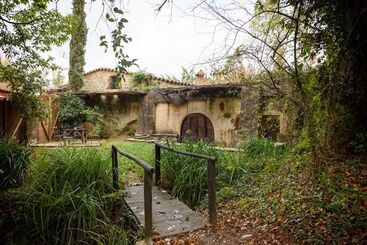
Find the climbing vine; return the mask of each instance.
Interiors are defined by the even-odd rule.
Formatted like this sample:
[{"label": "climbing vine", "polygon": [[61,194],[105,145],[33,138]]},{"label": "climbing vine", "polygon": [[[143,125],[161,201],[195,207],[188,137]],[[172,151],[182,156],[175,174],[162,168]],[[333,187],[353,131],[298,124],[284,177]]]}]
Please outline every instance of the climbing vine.
[{"label": "climbing vine", "polygon": [[69,71],[69,84],[73,90],[77,90],[81,89],[84,83],[83,80],[84,73],[85,57],[87,37],[87,33],[88,31],[86,21],[86,14],[84,10],[85,4],[85,0],[73,0],[73,15],[77,22],[77,26],[76,30],[72,35],[70,43]]}]

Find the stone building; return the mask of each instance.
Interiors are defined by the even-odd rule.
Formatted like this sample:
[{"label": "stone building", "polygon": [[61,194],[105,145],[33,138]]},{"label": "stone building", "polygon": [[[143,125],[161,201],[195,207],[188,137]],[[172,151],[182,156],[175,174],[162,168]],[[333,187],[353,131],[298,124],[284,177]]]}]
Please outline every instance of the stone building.
[{"label": "stone building", "polygon": [[[131,73],[124,73],[124,77],[119,86],[115,84],[116,74],[113,69],[105,68],[98,68],[85,74],[85,83],[82,89],[77,93],[86,103],[90,107],[97,106],[104,109],[115,122],[112,136],[128,132],[132,133],[126,128],[132,129],[136,135],[165,135],[174,136],[180,139],[185,138],[200,138],[228,146],[235,146],[241,136],[257,136],[265,131],[263,117],[274,117],[276,125],[269,135],[276,140],[278,134],[285,134],[286,126],[282,113],[275,111],[266,111],[262,105],[264,100],[260,87],[241,84],[209,84],[203,71],[198,72],[196,81],[192,84],[151,76],[150,79],[155,86],[148,89],[134,88]],[[56,93],[65,92],[66,86],[52,92]]]}]

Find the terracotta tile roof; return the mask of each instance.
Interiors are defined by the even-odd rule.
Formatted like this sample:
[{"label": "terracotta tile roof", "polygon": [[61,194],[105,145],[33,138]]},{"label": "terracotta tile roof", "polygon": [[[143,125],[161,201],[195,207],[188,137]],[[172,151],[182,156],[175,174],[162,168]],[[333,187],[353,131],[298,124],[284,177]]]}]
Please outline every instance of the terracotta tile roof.
[{"label": "terracotta tile roof", "polygon": [[1,92],[10,93],[11,91],[9,87],[8,88],[7,84],[3,83],[0,83],[0,90]]},{"label": "terracotta tile roof", "polygon": [[[180,81],[159,77],[152,75],[152,79],[153,79],[169,83],[181,85],[187,86],[191,86],[194,84],[188,83],[187,83]],[[85,73],[84,74],[85,76],[99,71],[103,71],[116,72],[115,69],[103,67],[102,67],[92,70]],[[134,74],[131,72],[125,72],[124,74],[130,75]]]}]

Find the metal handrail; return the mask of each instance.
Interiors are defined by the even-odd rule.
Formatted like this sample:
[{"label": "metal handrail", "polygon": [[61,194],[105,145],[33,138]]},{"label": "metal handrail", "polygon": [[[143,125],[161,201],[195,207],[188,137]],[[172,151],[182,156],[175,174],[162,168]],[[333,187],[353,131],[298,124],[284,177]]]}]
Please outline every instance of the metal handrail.
[{"label": "metal handrail", "polygon": [[215,157],[189,152],[178,150],[161,144],[155,141],[155,184],[158,185],[161,179],[161,168],[160,164],[161,156],[161,149],[163,149],[174,152],[180,154],[199,158],[207,160],[208,176],[208,195],[209,217],[209,221],[212,226],[215,227],[217,221],[216,202],[216,194],[215,171],[215,163],[217,159]]},{"label": "metal handrail", "polygon": [[113,187],[114,191],[118,191],[119,188],[118,183],[118,162],[117,153],[133,161],[137,164],[144,169],[144,208],[145,230],[145,237],[148,238],[152,236],[152,194],[153,176],[155,169],[145,162],[135,156],[123,151],[115,145],[112,145],[112,149],[111,153],[112,157],[112,163],[113,183]]}]

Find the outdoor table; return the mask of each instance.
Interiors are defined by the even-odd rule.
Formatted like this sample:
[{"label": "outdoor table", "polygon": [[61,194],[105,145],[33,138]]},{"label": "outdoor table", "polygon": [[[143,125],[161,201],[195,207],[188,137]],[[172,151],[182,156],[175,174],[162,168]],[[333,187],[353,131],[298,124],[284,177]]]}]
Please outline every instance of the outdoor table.
[{"label": "outdoor table", "polygon": [[63,137],[81,138],[82,143],[86,143],[87,141],[86,129],[84,128],[66,128],[68,129],[63,129]]}]

